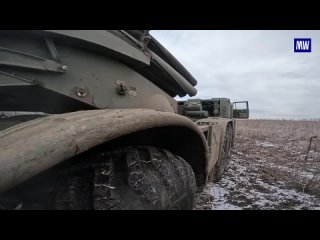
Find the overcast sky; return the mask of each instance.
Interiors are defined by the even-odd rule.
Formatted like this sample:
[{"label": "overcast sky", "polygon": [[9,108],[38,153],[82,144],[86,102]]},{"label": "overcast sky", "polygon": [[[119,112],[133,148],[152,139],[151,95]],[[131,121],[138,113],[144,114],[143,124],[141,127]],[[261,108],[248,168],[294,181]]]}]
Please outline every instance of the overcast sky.
[{"label": "overcast sky", "polygon": [[[198,81],[196,98],[228,97],[233,101],[248,100],[250,108],[250,118],[304,119],[315,118],[320,118],[320,31],[260,31],[212,30],[206,31],[192,30],[188,31],[174,30],[154,30],[150,33],[175,56],[189,71]],[[312,53],[293,53],[293,38],[312,38]]]}]

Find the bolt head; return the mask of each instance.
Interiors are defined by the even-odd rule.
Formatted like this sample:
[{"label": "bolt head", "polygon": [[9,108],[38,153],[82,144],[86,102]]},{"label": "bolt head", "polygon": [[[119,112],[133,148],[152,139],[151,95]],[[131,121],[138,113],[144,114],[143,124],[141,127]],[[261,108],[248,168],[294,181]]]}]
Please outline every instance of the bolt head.
[{"label": "bolt head", "polygon": [[88,94],[88,90],[85,88],[77,88],[76,91],[76,95],[79,97],[86,97]]},{"label": "bolt head", "polygon": [[68,67],[66,65],[62,65],[61,68],[61,70],[66,71],[68,70]]}]

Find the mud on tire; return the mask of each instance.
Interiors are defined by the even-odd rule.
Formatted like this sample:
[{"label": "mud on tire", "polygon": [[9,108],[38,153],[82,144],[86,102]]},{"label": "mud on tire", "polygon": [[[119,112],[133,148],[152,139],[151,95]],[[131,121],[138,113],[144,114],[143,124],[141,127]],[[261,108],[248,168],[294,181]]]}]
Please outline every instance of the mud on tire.
[{"label": "mud on tire", "polygon": [[[109,152],[105,152],[88,155],[78,160],[70,167],[59,167],[51,171],[55,177],[51,178],[41,187],[37,184],[30,184],[33,186],[37,185],[37,188],[29,188],[27,196],[22,196],[22,201],[25,209],[86,209],[109,210],[113,209],[117,210],[124,209],[192,209],[196,191],[196,183],[194,174],[190,165],[183,159],[164,149],[152,147],[129,147]],[[42,181],[37,180],[38,183]]]}]

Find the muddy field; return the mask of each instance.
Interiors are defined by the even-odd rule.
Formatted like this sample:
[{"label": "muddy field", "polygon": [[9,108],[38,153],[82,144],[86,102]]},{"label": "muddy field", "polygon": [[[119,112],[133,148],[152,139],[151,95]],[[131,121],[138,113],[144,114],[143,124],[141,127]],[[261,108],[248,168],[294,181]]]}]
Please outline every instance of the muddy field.
[{"label": "muddy field", "polygon": [[217,183],[208,186],[205,191],[197,196],[196,210],[211,209],[227,210],[256,209],[320,209],[320,121],[297,121],[275,120],[238,120],[236,137],[230,164],[223,178]]}]

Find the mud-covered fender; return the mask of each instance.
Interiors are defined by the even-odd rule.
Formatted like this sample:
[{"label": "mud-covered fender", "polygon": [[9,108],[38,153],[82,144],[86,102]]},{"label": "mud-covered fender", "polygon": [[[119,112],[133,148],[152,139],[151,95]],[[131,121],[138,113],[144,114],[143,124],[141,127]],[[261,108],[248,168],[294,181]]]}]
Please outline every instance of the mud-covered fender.
[{"label": "mud-covered fender", "polygon": [[117,140],[126,136],[134,136],[141,133],[144,138],[145,143],[154,143],[162,147],[166,147],[175,154],[179,155],[189,162],[193,168],[197,177],[202,178],[201,181],[205,181],[208,151],[205,137],[197,125],[187,118],[174,113],[164,112],[146,109],[118,109],[116,110],[96,110],[82,111],[49,116],[20,124],[0,132],[0,192],[7,190],[48,169],[63,161],[104,143]]},{"label": "mud-covered fender", "polygon": [[208,125],[210,126],[210,130],[208,133],[209,137],[208,138],[208,143],[209,150],[207,166],[206,172],[210,173],[215,166],[219,159],[221,158],[222,150],[224,143],[226,135],[225,136],[226,130],[228,125],[233,125],[233,121],[232,119],[224,118],[214,118],[208,117],[210,118],[201,119],[196,121],[196,123],[203,126],[204,125]]}]

